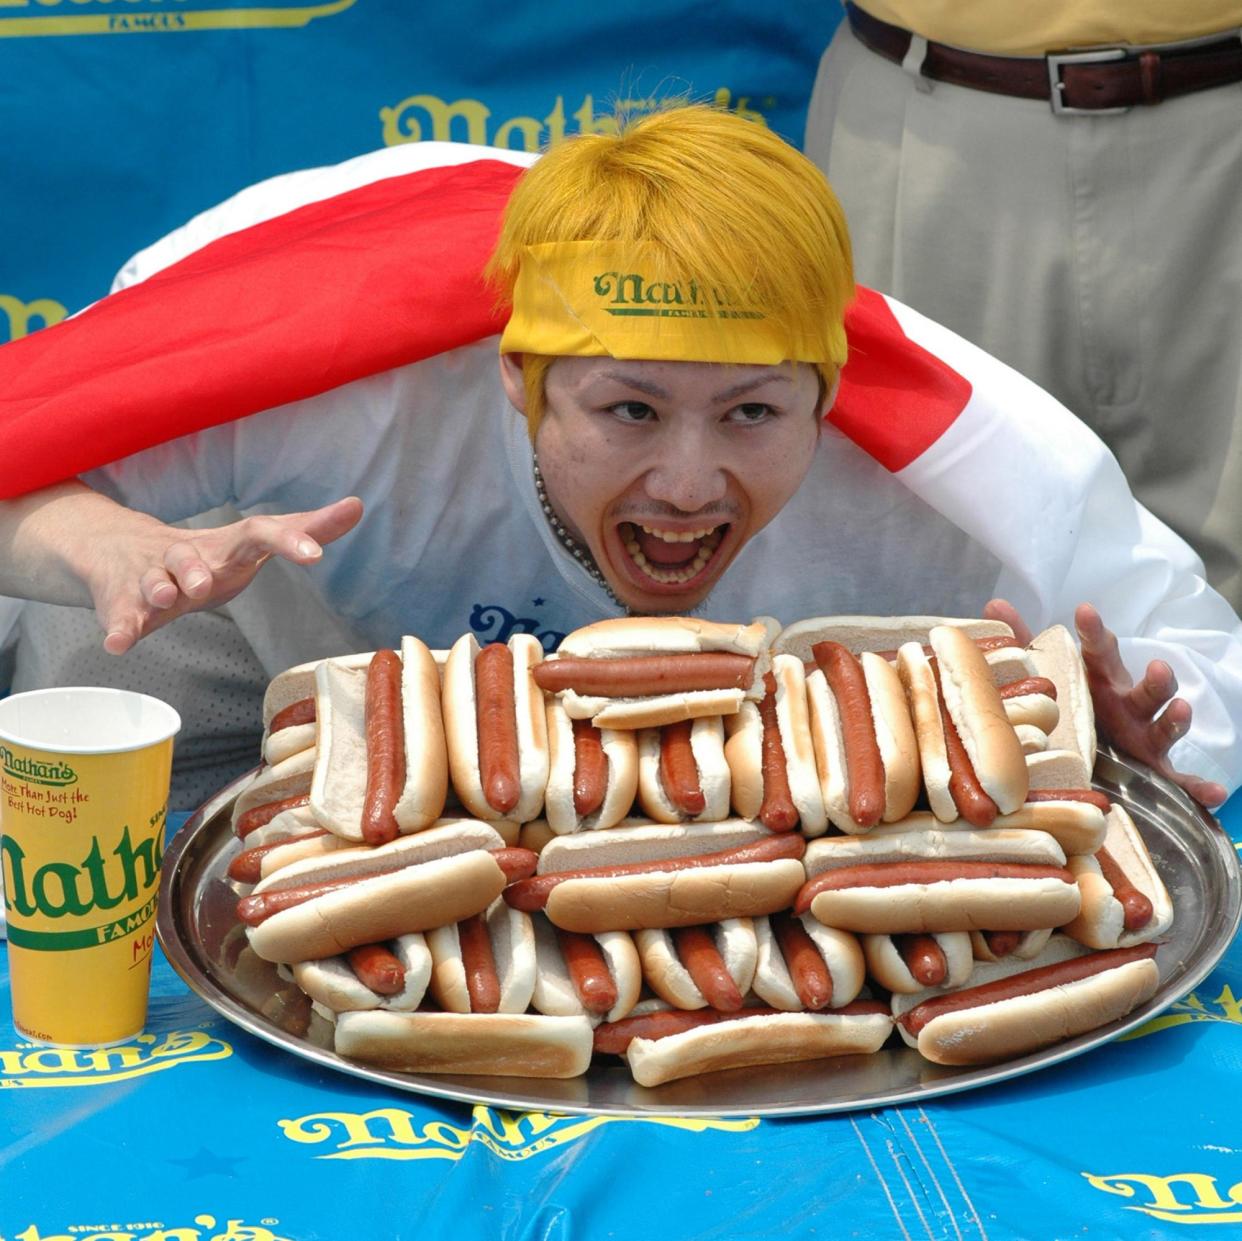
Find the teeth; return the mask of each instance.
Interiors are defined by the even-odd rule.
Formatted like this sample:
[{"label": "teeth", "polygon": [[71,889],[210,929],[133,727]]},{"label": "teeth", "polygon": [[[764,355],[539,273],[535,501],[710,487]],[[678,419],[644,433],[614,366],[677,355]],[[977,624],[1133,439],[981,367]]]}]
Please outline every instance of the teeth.
[{"label": "teeth", "polygon": [[678,571],[656,569],[650,563],[640,550],[631,549],[631,555],[635,563],[645,574],[661,584],[682,584],[689,581],[700,573],[710,559],[715,547],[720,542],[718,537],[710,546],[705,544],[696,554],[694,559],[685,569]]},{"label": "teeth", "polygon": [[642,524],[641,529],[648,534],[670,543],[682,542],[687,543],[706,538],[712,534],[716,527],[711,527],[700,530],[679,532],[659,530]]}]

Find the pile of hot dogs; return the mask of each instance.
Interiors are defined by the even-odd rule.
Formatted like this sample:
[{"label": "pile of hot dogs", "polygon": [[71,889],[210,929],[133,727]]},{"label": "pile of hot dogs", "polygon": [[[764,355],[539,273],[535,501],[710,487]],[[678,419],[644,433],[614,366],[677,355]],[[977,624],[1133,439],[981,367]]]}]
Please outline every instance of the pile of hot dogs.
[{"label": "pile of hot dogs", "polygon": [[235,850],[228,866],[251,950],[289,973],[331,1022],[339,1054],[401,1071],[569,1077],[584,1073],[595,1056],[622,1056],[641,1086],[723,1068],[877,1051],[896,1033],[933,1062],[966,1065],[1013,1057],[1115,1020],[1150,998],[1159,983],[1155,946],[1173,921],[1170,899],[1130,817],[1090,787],[1096,737],[1083,666],[1068,632],[1055,626],[1023,649],[998,621],[843,617],[728,625],[686,618],[622,618],[575,631],[549,656],[527,635],[482,648],[469,634],[439,657],[413,636],[391,650],[291,668],[268,687],[263,764],[234,803]]}]

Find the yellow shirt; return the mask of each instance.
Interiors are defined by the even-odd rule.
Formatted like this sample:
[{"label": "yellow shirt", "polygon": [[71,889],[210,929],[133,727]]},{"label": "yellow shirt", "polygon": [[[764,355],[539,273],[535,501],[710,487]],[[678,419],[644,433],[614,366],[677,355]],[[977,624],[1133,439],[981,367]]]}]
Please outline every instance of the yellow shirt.
[{"label": "yellow shirt", "polygon": [[878,19],[922,35],[930,41],[945,43],[974,51],[1006,55],[1037,55],[1076,47],[1161,44],[1222,32],[1236,32],[1242,25],[1242,0],[866,0],[859,6]]}]

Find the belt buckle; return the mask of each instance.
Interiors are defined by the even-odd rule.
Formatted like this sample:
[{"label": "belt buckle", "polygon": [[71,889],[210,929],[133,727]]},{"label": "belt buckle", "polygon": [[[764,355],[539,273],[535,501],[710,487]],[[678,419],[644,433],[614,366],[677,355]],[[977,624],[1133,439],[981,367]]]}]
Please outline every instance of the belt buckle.
[{"label": "belt buckle", "polygon": [[1107,48],[1094,50],[1063,53],[1050,53],[1045,57],[1048,70],[1050,89],[1050,101],[1052,112],[1057,115],[1085,115],[1096,116],[1121,114],[1130,111],[1129,106],[1092,109],[1067,106],[1063,101],[1064,84],[1061,80],[1061,67],[1068,64],[1081,64],[1102,63],[1123,60],[1128,56],[1125,48]]}]

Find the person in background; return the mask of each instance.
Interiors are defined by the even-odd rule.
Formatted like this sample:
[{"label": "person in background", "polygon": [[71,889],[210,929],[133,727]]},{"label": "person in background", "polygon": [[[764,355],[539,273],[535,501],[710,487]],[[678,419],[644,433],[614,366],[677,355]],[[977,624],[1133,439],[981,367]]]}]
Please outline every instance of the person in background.
[{"label": "person in background", "polygon": [[925,313],[1036,381],[1092,427],[1116,454],[1139,501],[1195,547],[1205,561],[1208,579],[1237,610],[1242,606],[1242,125],[1242,0],[1052,0],[1039,4],[1006,4],[991,0],[866,0],[846,4],[846,17],[822,59],[808,113],[805,150],[832,180],[850,223],[858,279]]}]

